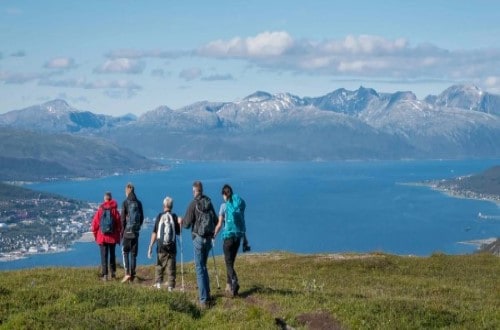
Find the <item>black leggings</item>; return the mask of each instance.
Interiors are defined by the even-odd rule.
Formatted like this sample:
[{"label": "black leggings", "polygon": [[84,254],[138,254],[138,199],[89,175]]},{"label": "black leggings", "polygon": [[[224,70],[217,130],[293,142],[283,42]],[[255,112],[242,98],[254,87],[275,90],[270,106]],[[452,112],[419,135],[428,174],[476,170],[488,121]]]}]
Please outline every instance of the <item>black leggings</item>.
[{"label": "black leggings", "polygon": [[223,248],[226,267],[227,273],[227,284],[230,284],[232,286],[238,284],[238,280],[236,272],[234,269],[234,265],[237,254],[240,244],[241,239],[233,237],[224,240],[223,244]]},{"label": "black leggings", "polygon": [[116,244],[108,243],[104,243],[100,245],[99,244],[101,259],[101,276],[105,276],[108,275],[108,256],[109,258],[109,264],[111,269],[111,273],[114,277],[116,273],[116,261],[115,250]]}]

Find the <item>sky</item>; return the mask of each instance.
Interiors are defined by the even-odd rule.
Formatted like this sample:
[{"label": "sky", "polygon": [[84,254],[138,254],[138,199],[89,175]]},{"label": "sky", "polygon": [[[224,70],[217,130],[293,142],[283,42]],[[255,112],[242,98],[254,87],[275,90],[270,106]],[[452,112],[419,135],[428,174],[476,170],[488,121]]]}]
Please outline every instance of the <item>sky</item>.
[{"label": "sky", "polygon": [[132,113],[138,115],[162,106],[178,109],[199,101],[226,102],[238,101],[255,92],[288,93],[302,97],[318,97],[340,88],[355,90],[361,86],[381,92],[413,91],[420,100],[430,94],[437,95],[454,84],[472,84],[490,93],[500,94],[500,1],[493,0],[347,1],[248,0],[178,1],[87,0],[83,1],[53,0],[0,0],[0,113],[21,109],[55,99],[63,99],[76,109],[117,116]]}]

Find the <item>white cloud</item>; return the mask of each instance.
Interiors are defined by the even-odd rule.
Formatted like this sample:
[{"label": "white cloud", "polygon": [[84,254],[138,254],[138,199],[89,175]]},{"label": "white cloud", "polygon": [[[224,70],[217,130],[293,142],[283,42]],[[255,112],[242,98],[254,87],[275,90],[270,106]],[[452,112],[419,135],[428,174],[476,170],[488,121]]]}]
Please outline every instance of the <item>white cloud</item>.
[{"label": "white cloud", "polygon": [[494,87],[500,85],[500,77],[496,77],[490,76],[486,78],[485,81],[486,86],[490,87]]},{"label": "white cloud", "polygon": [[190,54],[189,52],[183,51],[173,51],[151,50],[147,50],[125,49],[120,49],[118,50],[114,50],[107,53],[106,57],[113,59],[125,58],[130,59],[153,58],[176,58]]},{"label": "white cloud", "polygon": [[117,59],[108,60],[100,66],[94,70],[94,72],[101,73],[120,73],[137,74],[142,73],[145,67],[145,63],[142,61],[138,61],[133,59],[125,58],[115,58]]},{"label": "white cloud", "polygon": [[78,79],[57,80],[43,80],[38,83],[41,85],[68,88],[78,88],[90,90],[103,90],[103,94],[108,97],[116,99],[128,99],[136,96],[138,91],[142,90],[142,86],[128,80],[104,80],[88,81],[83,78]]},{"label": "white cloud", "polygon": [[128,80],[114,80],[110,81],[104,80],[99,80],[85,84],[85,88],[90,89],[118,89],[135,90],[139,90],[143,88],[139,85],[134,83]]},{"label": "white cloud", "polygon": [[286,32],[278,31],[280,32],[264,32],[259,34],[254,37],[242,38],[238,37],[227,41],[219,40],[211,42],[197,50],[197,53],[202,56],[217,57],[247,57],[251,58],[276,57],[284,54],[288,50],[293,47],[294,42],[290,35]]},{"label": "white cloud", "polygon": [[383,53],[389,54],[403,50],[407,48],[408,43],[405,39],[401,38],[394,40],[388,40],[382,37],[378,36],[365,35],[355,36],[350,35],[341,40],[332,40],[318,44],[318,50],[322,50],[326,53],[331,54],[385,54]]},{"label": "white cloud", "polygon": [[197,56],[219,59],[238,59],[246,61],[255,66],[270,70],[309,74],[324,75],[371,79],[392,79],[413,81],[430,80],[479,80],[483,81],[489,76],[500,76],[500,49],[452,50],[445,49],[426,43],[412,46],[406,38],[389,39],[384,37],[371,35],[349,35],[340,39],[318,40],[306,39],[296,40],[285,31],[264,32],[248,38],[237,37],[226,40],[216,40],[199,47],[196,52]]},{"label": "white cloud", "polygon": [[82,77],[78,79],[54,80],[43,80],[38,84],[43,85],[57,87],[75,88],[90,89],[121,89],[133,91],[140,90],[143,88],[141,86],[128,80],[104,80],[88,81]]},{"label": "white cloud", "polygon": [[386,61],[382,60],[356,60],[352,61],[341,61],[338,66],[338,71],[343,73],[346,72],[351,72],[366,73],[372,71],[381,70],[390,67],[390,63]]},{"label": "white cloud", "polygon": [[50,77],[53,74],[47,73],[35,73],[31,72],[27,73],[23,72],[16,72],[0,71],[0,81],[2,81],[7,84],[24,84],[33,81]]},{"label": "white cloud", "polygon": [[489,91],[493,93],[500,94],[500,75],[498,76],[489,76],[484,79],[484,81],[477,83],[480,86],[485,86]]},{"label": "white cloud", "polygon": [[75,62],[73,58],[65,57],[58,57],[50,60],[46,62],[44,66],[45,68],[54,69],[68,69],[76,67],[76,66]]}]

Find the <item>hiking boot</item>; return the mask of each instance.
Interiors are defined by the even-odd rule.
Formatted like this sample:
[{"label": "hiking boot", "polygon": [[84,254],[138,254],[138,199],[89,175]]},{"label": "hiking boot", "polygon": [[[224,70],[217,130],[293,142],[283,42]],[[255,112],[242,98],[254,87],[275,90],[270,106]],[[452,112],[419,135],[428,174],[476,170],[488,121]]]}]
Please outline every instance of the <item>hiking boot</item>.
[{"label": "hiking boot", "polygon": [[237,283],[233,286],[235,287],[231,290],[233,291],[231,292],[233,297],[234,297],[238,296],[238,292],[240,287],[238,283]]},{"label": "hiking boot", "polygon": [[231,284],[227,283],[225,288],[225,292],[228,297],[233,298],[234,296],[233,290]]},{"label": "hiking boot", "polygon": [[207,310],[209,307],[209,303],[207,302],[199,302],[199,308],[202,310]]},{"label": "hiking boot", "polygon": [[154,284],[153,287],[157,289],[161,289],[161,283],[158,282]]},{"label": "hiking boot", "polygon": [[103,275],[101,278],[102,281],[106,282],[108,279],[107,275]]},{"label": "hiking boot", "polygon": [[121,283],[123,283],[130,282],[132,277],[129,275],[125,275],[123,279],[122,278]]},{"label": "hiking boot", "polygon": [[167,290],[169,291],[167,292],[171,292],[175,289],[171,286],[168,286]]}]

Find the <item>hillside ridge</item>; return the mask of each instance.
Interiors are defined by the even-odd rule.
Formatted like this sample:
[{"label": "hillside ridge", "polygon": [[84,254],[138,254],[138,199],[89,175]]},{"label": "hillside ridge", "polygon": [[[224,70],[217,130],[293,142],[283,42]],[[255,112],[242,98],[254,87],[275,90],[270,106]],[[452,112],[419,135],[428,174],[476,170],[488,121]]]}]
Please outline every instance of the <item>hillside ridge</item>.
[{"label": "hillside ridge", "polygon": [[[485,329],[498,328],[500,324],[499,298],[492,286],[500,269],[498,259],[490,255],[451,256],[436,254],[429,257],[403,257],[378,253],[368,255],[346,254],[342,256],[328,254],[302,255],[275,252],[266,254],[244,254],[238,257],[236,265],[241,285],[239,297],[230,298],[217,288],[212,266],[210,270],[213,301],[209,310],[198,309],[195,271],[192,263],[183,264],[182,273],[178,264],[177,289],[170,293],[165,289],[153,289],[154,266],[138,267],[138,283],[121,284],[119,280],[104,282],[99,279],[97,268],[47,268],[1,272],[0,281],[0,325],[9,328],[106,328],[110,327],[141,328],[165,327],[172,328],[217,328],[286,329],[299,328],[322,329],[375,328],[464,328]],[[223,257],[216,257],[216,263],[223,268]],[[124,275],[121,267],[119,276]]]}]

